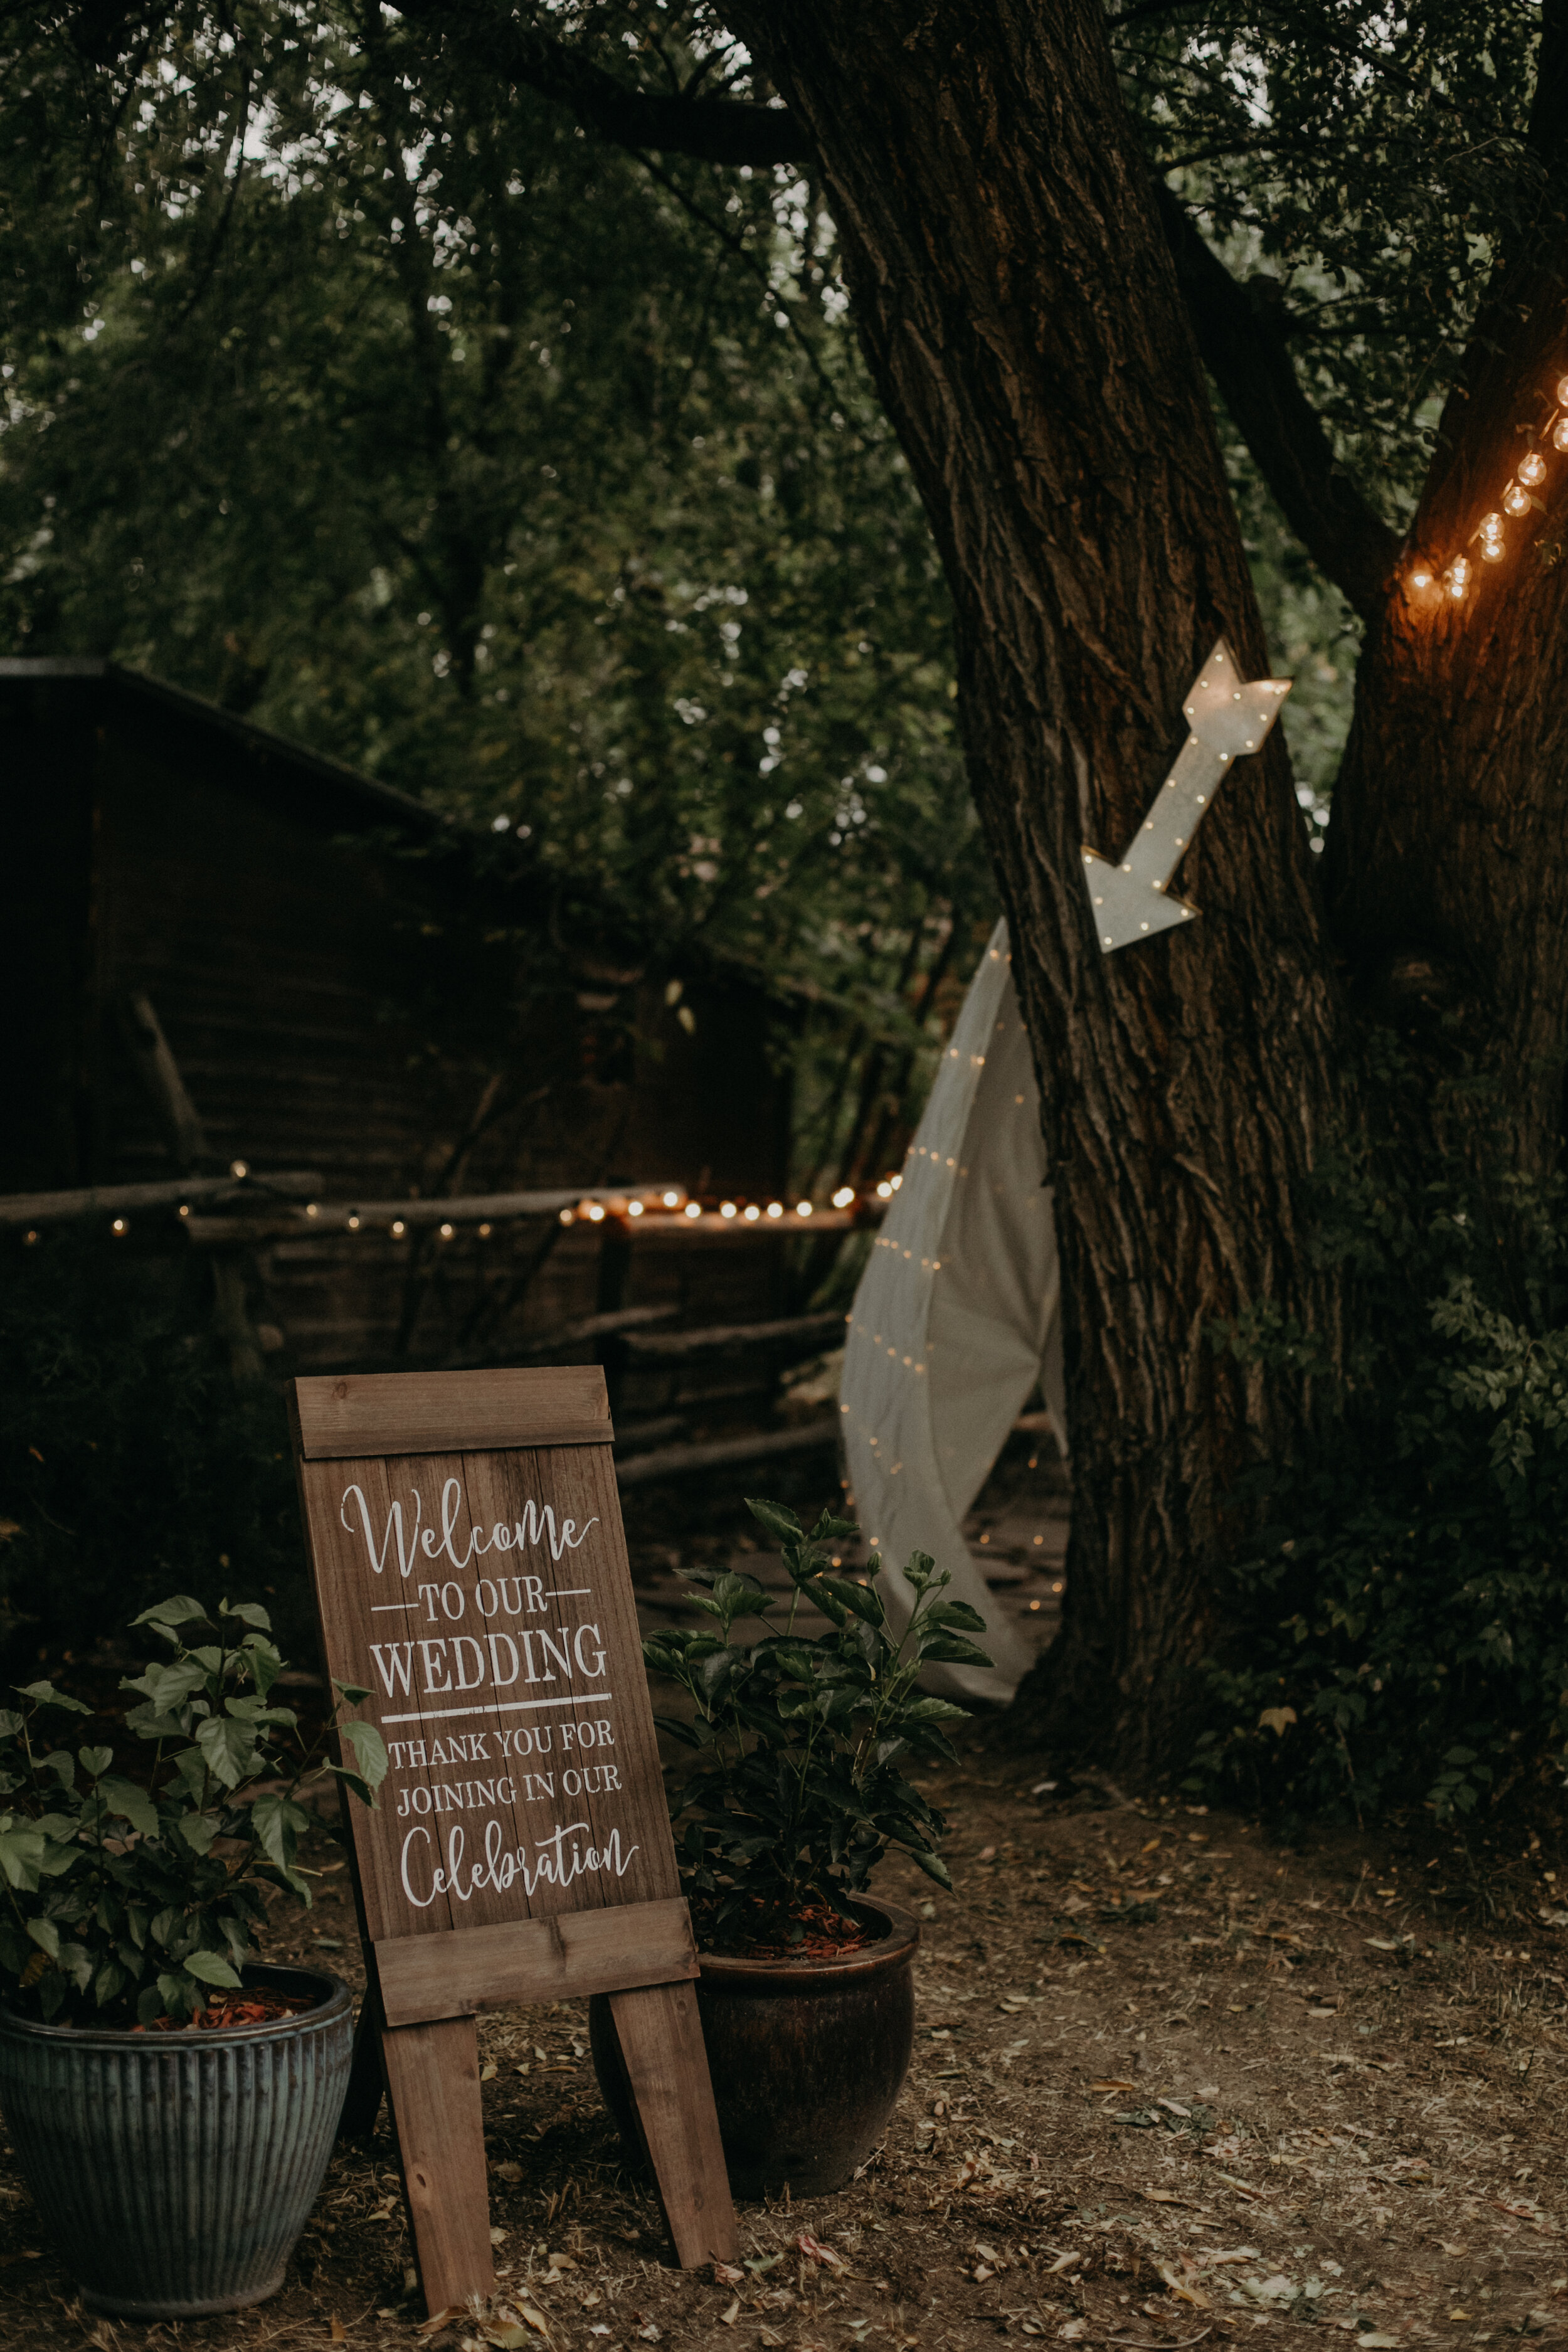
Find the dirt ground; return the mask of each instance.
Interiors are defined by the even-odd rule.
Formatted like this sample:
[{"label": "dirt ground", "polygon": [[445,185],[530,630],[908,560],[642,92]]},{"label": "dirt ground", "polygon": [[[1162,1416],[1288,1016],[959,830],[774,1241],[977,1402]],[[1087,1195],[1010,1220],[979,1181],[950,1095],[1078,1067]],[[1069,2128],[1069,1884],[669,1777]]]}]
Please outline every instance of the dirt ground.
[{"label": "dirt ground", "polygon": [[[626,2175],[591,2073],[582,2005],[508,2011],[482,2022],[486,2116],[500,2299],[492,2313],[422,2329],[390,2137],[339,2152],[282,2294],[250,2313],[171,2328],[107,2324],[82,2314],[6,2151],[0,2171],[0,2342],[14,2347],[228,2347],[552,2346],[574,2352],[641,2352],[641,2347],[961,2349],[1011,2335],[1088,2346],[1178,2347],[1329,2327],[1363,2348],[1568,2336],[1568,2195],[1560,2178],[1568,2004],[1560,1853],[1553,1828],[1437,1832],[1425,1816],[1384,1837],[1329,1837],[1284,1852],[1248,1820],[1164,1802],[1131,1803],[1103,1782],[1040,1787],[1043,1767],[970,1743],[961,1770],[928,1784],[951,1811],[954,1897],[889,1868],[882,1890],[924,1915],[914,2063],[882,2146],[850,2189],[815,2203],[742,2208],[744,2269],[736,2282],[666,2268],[653,2205]],[[362,1981],[342,1874],[310,1918],[281,1917],[272,1953],[318,1959]]]}]

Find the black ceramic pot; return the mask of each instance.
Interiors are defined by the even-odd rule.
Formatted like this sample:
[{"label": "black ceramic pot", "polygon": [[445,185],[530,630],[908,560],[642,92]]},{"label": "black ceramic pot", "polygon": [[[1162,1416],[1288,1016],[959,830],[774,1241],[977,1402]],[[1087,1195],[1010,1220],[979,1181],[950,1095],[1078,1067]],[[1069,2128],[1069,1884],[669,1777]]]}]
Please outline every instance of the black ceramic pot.
[{"label": "black ceramic pot", "polygon": [[[863,1901],[846,1907],[872,1928],[875,1940],[854,1953],[834,1959],[785,1961],[701,1954],[698,2000],[731,2191],[740,2199],[817,2197],[843,2188],[876,2146],[901,2088],[911,2055],[914,2022],[913,1961],[921,1932],[914,1917],[889,1903]],[[629,2153],[641,2157],[640,2141],[605,1997],[590,2002],[590,2042],[599,2084]]]},{"label": "black ceramic pot", "polygon": [[237,2309],[276,2293],[325,2172],[349,2076],[353,2040],[352,1998],[343,1982],[315,1970],[259,1965],[242,1970],[246,1985],[314,2000],[310,2010],[262,2025],[176,2034],[43,2025],[0,2009],[0,2105],[42,2224],[58,2246],[89,2309],[138,2319],[182,2318]]}]

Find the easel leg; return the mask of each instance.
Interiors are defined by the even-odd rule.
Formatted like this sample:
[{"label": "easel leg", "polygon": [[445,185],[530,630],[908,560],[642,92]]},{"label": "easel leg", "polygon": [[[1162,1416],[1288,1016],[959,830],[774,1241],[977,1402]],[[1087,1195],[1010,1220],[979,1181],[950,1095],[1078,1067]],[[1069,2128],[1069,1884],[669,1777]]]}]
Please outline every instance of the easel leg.
[{"label": "easel leg", "polygon": [[679,2267],[693,2270],[714,2259],[734,2260],[738,2238],[694,1989],[688,1981],[610,1994],[610,2007],[666,2225]]},{"label": "easel leg", "polygon": [[363,2000],[355,2031],[352,2065],[337,2133],[339,2140],[368,2138],[374,2132],[384,2095],[384,2084],[375,2018],[375,1995],[368,1990]]},{"label": "easel leg", "polygon": [[473,2295],[488,2300],[495,2289],[479,2090],[477,2032],[472,2018],[382,2030],[381,2049],[422,2289],[430,2316]]}]

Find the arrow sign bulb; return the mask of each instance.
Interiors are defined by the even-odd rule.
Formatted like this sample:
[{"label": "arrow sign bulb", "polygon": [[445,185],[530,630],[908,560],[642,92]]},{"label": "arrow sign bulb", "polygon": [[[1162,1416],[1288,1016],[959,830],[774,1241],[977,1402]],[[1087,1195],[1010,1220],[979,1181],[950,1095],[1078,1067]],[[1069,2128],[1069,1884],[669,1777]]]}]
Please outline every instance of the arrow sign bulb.
[{"label": "arrow sign bulb", "polygon": [[1241,680],[1231,649],[1221,636],[1183,704],[1190,731],[1144,820],[1119,864],[1086,845],[1081,854],[1094,929],[1103,952],[1109,952],[1194,919],[1198,910],[1169,892],[1169,884],[1233,761],[1260,750],[1290,688],[1290,681],[1277,679]]}]

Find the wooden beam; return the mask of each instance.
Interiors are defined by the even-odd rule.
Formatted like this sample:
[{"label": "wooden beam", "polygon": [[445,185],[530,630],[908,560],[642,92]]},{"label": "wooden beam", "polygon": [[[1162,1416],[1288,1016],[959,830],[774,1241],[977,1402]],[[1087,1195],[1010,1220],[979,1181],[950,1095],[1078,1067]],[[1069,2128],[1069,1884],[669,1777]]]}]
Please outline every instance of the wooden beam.
[{"label": "wooden beam", "polygon": [[264,1202],[268,1193],[304,1198],[321,1186],[317,1171],[252,1174],[238,1181],[234,1176],[163,1180],[143,1183],[0,1196],[0,1227],[69,1221],[100,1214],[199,1202]]},{"label": "wooden beam", "polygon": [[421,2287],[430,2315],[492,2295],[496,2285],[490,2237],[476,2027],[470,2018],[381,2031],[381,2048]]},{"label": "wooden beam", "polygon": [[646,1484],[694,1472],[836,1448],[838,1437],[838,1415],[795,1429],[760,1433],[746,1437],[663,1448],[616,1465],[617,1484],[622,1492]]},{"label": "wooden beam", "polygon": [[515,2002],[532,2004],[605,1992],[633,1982],[652,1985],[693,1979],[700,1969],[686,1901],[677,1897],[595,1910],[384,1939],[373,1947],[382,2005],[389,2027],[460,2016]]},{"label": "wooden beam", "polygon": [[629,1362],[654,1367],[706,1357],[762,1352],[774,1358],[813,1354],[844,1339],[847,1318],[839,1311],[743,1325],[713,1327],[668,1333],[631,1333],[622,1341]]},{"label": "wooden beam", "polygon": [[734,2261],[738,2236],[694,1988],[687,1982],[610,1993],[611,2013],[665,2223],[680,2268],[696,2270],[713,2261]]},{"label": "wooden beam", "polygon": [[542,1446],[605,1445],[614,1442],[604,1373],[598,1365],[454,1372],[321,1376],[296,1381],[301,1454],[308,1461]]},{"label": "wooden beam", "polygon": [[121,998],[119,1007],[121,1025],[144,1090],[163,1122],[175,1166],[187,1170],[208,1155],[209,1148],[203,1123],[189,1095],[153,1003],[145,993],[137,990]]}]

